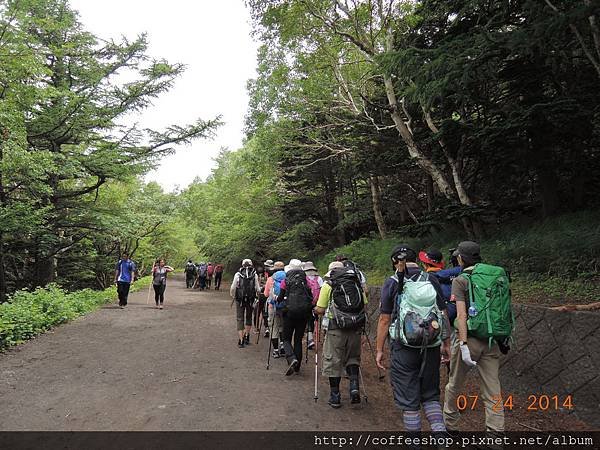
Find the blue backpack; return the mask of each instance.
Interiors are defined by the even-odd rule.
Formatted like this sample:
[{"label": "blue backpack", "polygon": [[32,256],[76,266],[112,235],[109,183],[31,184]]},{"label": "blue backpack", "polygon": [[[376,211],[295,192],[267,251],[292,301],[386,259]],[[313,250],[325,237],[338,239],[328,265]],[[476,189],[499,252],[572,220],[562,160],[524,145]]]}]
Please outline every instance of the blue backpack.
[{"label": "blue backpack", "polygon": [[281,291],[281,282],[286,279],[286,275],[285,271],[281,270],[272,275],[274,281],[273,288],[271,292],[271,296],[269,300],[269,303],[275,306],[276,310],[282,310],[285,306],[285,302],[277,303],[276,301]]}]

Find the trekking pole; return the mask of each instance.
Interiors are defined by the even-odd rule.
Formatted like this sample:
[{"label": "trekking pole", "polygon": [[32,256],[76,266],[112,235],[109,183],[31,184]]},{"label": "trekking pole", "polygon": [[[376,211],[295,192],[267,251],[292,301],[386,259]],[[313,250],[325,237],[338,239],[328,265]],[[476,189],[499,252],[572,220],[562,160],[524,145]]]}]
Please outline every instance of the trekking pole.
[{"label": "trekking pole", "polygon": [[372,358],[378,373],[378,377],[379,381],[385,380],[384,379],[386,374],[382,374],[380,369],[378,365],[377,364],[375,355],[369,335],[366,333],[363,335],[365,335],[370,351]]},{"label": "trekking pole", "polygon": [[364,381],[363,375],[362,372],[362,367],[359,366],[359,372],[361,383],[363,387],[363,392],[365,400],[365,403],[368,403],[368,396]]},{"label": "trekking pole", "polygon": [[[367,341],[373,361],[378,373],[378,379],[379,381],[383,381],[385,377],[385,374],[382,374],[380,369],[378,365],[377,364],[375,353],[367,330],[367,326],[363,331]],[[366,323],[370,325],[369,316],[368,315],[366,310],[365,308]]]},{"label": "trekking pole", "polygon": [[317,402],[318,398],[318,364],[319,342],[319,318],[315,323],[315,338],[316,336],[315,345],[315,372],[314,395],[314,399],[315,403]]},{"label": "trekking pole", "polygon": [[258,318],[258,332],[256,341],[256,345],[258,345],[260,337],[262,325],[263,318],[262,316],[262,312],[261,312],[259,317]]},{"label": "trekking pole", "polygon": [[[309,341],[308,336],[308,322],[305,330],[306,342],[305,362],[305,364],[308,364],[308,351],[309,353],[308,345]],[[311,315],[311,320],[312,318],[312,313]]]},{"label": "trekking pole", "polygon": [[272,340],[270,337],[269,341],[268,354],[266,370],[269,370],[270,364],[271,351],[272,345]]},{"label": "trekking pole", "polygon": [[154,271],[155,263],[153,263],[151,274],[152,279],[149,285],[147,296],[147,300],[146,305],[150,304],[149,303],[151,290],[153,283],[153,275]]}]

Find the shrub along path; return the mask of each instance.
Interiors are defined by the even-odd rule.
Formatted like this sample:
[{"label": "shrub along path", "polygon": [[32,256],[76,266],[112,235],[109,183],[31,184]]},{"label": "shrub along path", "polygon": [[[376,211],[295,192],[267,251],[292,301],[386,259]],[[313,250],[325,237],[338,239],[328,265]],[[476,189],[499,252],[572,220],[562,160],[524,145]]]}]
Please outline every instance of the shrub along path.
[{"label": "shrub along path", "polygon": [[[124,311],[112,304],[27,342],[0,355],[0,429],[5,430],[401,430],[400,416],[393,406],[387,381],[382,383],[377,382],[370,354],[365,354],[365,371],[369,402],[352,408],[348,403],[347,386],[343,380],[343,409],[333,411],[327,404],[328,389],[324,378],[320,383],[320,397],[316,405],[313,398],[314,353],[310,353],[309,363],[298,376],[284,377],[284,360],[271,360],[271,370],[265,370],[268,341],[261,338],[261,343],[242,349],[237,349],[234,312],[227,292],[202,292],[185,290],[183,277],[175,276],[169,282],[164,311],[146,305],[146,290],[131,294],[129,306]],[[552,418],[513,413],[508,419],[509,429],[524,429],[519,423],[546,429],[572,429],[586,427],[562,415]],[[480,411],[474,411],[464,423],[466,429],[481,429],[483,422]]]}]

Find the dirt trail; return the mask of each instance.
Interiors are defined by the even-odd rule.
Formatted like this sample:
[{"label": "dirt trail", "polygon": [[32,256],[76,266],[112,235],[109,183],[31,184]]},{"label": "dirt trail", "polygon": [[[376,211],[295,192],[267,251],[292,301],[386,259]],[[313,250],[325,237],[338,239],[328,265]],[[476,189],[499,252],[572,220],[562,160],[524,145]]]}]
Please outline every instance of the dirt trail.
[{"label": "dirt trail", "polygon": [[[314,352],[310,352],[308,365],[298,375],[282,376],[286,367],[283,359],[271,360],[271,370],[265,371],[268,341],[262,338],[259,344],[237,349],[234,312],[227,291],[192,291],[185,289],[183,277],[175,276],[169,280],[164,311],[146,304],[146,290],[131,294],[128,308],[122,311],[114,304],[43,335],[0,356],[0,430],[185,430],[278,431],[323,430],[355,431],[402,430],[401,415],[394,406],[388,381],[378,382],[371,356],[365,348],[363,362],[369,404],[349,405],[346,380],[342,381],[343,408],[335,411],[327,405],[328,387],[326,379],[320,378],[320,398],[316,404],[313,399]],[[551,429],[556,430],[590,429],[573,417],[558,413],[534,415],[522,410],[507,413],[507,430]],[[470,411],[463,423],[464,430],[482,430],[484,421],[482,411]]]},{"label": "dirt trail", "polygon": [[347,401],[342,410],[334,411],[327,404],[328,388],[322,379],[319,402],[313,402],[314,352],[310,353],[309,363],[298,376],[284,377],[284,359],[271,360],[271,370],[265,370],[268,341],[262,338],[259,344],[241,350],[236,346],[235,314],[226,291],[186,291],[182,277],[169,279],[164,311],[146,305],[146,291],[130,294],[128,309],[122,310],[113,304],[26,343],[0,356],[0,396],[1,400],[0,429],[5,430],[313,430],[324,429],[355,430],[359,429],[382,430],[393,426],[385,414],[373,414],[383,403],[376,396],[366,405],[351,409]]}]

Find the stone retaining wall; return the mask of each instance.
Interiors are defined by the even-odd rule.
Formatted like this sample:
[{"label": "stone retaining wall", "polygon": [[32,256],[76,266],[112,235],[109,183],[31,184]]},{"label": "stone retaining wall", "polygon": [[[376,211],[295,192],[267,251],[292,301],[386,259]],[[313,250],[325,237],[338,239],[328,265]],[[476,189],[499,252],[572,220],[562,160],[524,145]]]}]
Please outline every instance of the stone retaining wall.
[{"label": "stone retaining wall", "polygon": [[[543,307],[519,304],[513,306],[516,322],[516,327],[513,334],[514,343],[510,352],[501,361],[500,377],[504,392],[512,392],[525,395],[538,394],[557,395],[561,398],[573,393],[574,412],[578,417],[595,427],[600,427],[600,313],[579,311],[573,312],[562,312]],[[374,341],[376,334],[379,302],[381,291],[380,287],[371,287],[369,291],[369,335]]]}]

